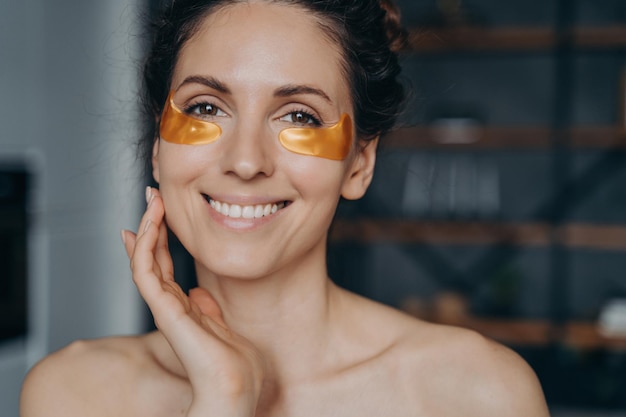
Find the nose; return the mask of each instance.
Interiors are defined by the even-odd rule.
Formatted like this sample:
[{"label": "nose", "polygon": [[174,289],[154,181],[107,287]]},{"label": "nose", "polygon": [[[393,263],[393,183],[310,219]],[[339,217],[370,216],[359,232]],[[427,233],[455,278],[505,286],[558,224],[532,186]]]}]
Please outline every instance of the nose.
[{"label": "nose", "polygon": [[267,177],[272,175],[274,170],[274,163],[272,151],[275,145],[271,140],[271,134],[263,123],[245,123],[237,122],[234,129],[222,138],[222,145],[223,152],[220,158],[220,166],[224,174],[232,174],[244,180],[249,180],[259,177]]}]

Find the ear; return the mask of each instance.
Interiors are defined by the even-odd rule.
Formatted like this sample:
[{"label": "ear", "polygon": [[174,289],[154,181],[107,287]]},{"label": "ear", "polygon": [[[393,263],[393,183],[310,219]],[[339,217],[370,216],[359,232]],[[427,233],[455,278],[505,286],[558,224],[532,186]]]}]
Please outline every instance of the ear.
[{"label": "ear", "polygon": [[377,137],[369,141],[359,143],[357,153],[353,160],[341,190],[342,197],[349,200],[355,200],[360,198],[364,195],[372,181],[376,159],[376,153],[379,137]]},{"label": "ear", "polygon": [[159,146],[160,140],[158,137],[154,142],[152,152],[152,156],[151,160],[152,166],[152,173],[154,180],[158,183],[160,182],[159,173],[159,165],[158,160]]}]

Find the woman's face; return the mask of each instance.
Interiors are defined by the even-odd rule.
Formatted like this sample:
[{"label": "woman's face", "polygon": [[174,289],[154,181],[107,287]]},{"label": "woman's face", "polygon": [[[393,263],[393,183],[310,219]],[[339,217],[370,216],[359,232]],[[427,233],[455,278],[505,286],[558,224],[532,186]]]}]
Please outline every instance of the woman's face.
[{"label": "woman's face", "polygon": [[181,49],[172,80],[173,100],[177,107],[220,126],[222,133],[216,141],[203,145],[172,144],[162,139],[156,142],[153,156],[154,178],[159,183],[165,206],[167,223],[196,260],[200,271],[211,271],[219,275],[248,278],[259,277],[324,256],[326,235],[340,195],[352,199],[361,197],[370,183],[374,162],[375,144],[363,148],[355,144],[345,161],[293,153],[282,146],[278,139],[281,129],[297,127],[329,127],[337,123],[343,113],[354,119],[349,89],[341,68],[341,52],[322,31],[315,18],[301,7],[260,2],[250,2],[230,6],[207,17],[198,31]]}]

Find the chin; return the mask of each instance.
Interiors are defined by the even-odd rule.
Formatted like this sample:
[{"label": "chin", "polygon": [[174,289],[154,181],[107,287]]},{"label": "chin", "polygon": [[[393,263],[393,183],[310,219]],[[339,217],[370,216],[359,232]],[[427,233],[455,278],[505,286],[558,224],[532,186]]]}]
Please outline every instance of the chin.
[{"label": "chin", "polygon": [[227,256],[216,259],[209,259],[203,260],[200,258],[196,258],[196,268],[200,275],[205,270],[207,274],[219,277],[246,280],[253,280],[260,279],[271,274],[276,269],[272,268],[257,256],[243,256]]}]

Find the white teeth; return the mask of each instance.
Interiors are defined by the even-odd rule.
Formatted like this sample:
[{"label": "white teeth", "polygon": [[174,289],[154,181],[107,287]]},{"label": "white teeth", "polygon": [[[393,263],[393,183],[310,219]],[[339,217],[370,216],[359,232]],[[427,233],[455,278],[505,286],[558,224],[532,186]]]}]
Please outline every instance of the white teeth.
[{"label": "white teeth", "polygon": [[244,218],[246,219],[259,218],[273,214],[285,207],[285,203],[283,202],[276,204],[272,204],[249,206],[242,206],[235,204],[229,205],[228,203],[224,203],[211,199],[209,201],[212,208],[224,215],[233,218]]},{"label": "white teeth", "polygon": [[244,206],[242,212],[242,217],[248,219],[254,218],[255,212],[255,208],[252,206]]},{"label": "white teeth", "polygon": [[230,206],[230,208],[228,216],[234,218],[240,218],[242,214],[242,210],[241,206],[234,204]]}]

